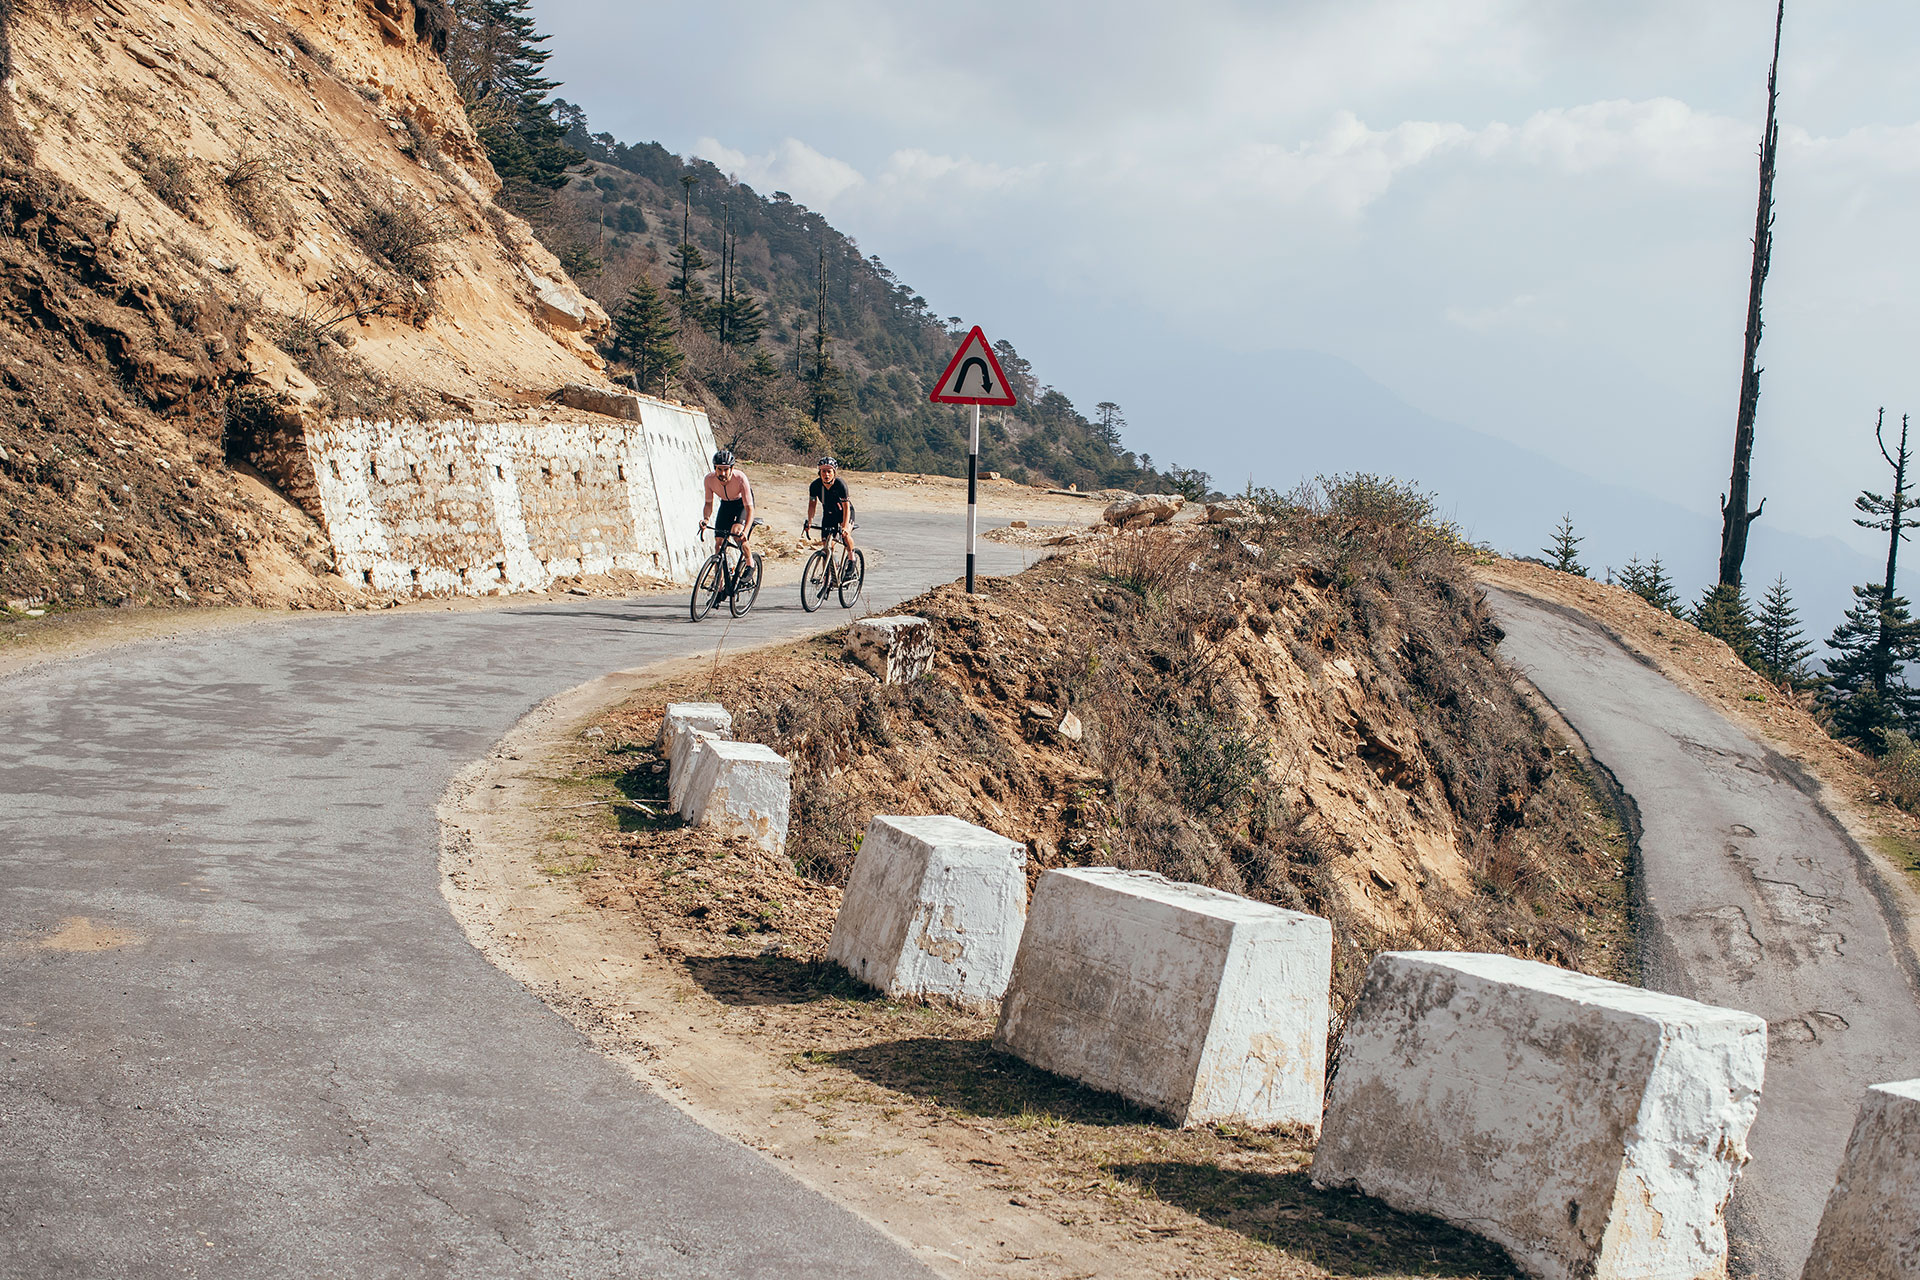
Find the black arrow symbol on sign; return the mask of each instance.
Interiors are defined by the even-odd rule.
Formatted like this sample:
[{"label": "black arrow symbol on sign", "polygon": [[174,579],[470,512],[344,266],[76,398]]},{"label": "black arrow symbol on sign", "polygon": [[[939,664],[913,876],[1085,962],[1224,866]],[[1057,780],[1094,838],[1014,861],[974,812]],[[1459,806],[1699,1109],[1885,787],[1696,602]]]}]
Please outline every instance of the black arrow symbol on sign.
[{"label": "black arrow symbol on sign", "polygon": [[962,391],[969,370],[975,366],[979,367],[983,385],[983,392],[992,393],[993,386],[986,361],[976,355],[964,361],[954,385],[956,393]]}]

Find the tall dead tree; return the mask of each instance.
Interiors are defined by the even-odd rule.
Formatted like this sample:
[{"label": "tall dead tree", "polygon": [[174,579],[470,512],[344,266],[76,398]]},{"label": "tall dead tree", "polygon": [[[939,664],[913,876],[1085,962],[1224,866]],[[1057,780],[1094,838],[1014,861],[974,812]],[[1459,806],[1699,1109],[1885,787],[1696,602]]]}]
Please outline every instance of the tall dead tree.
[{"label": "tall dead tree", "polygon": [[1761,369],[1755,364],[1762,333],[1762,291],[1770,265],[1774,217],[1773,194],[1778,137],[1777,109],[1777,76],[1785,0],[1778,1],[1772,63],[1769,72],[1766,122],[1760,152],[1759,190],[1744,346],[1744,359],[1729,489],[1722,497],[1723,531],[1718,584],[1728,588],[1739,588],[1750,523],[1761,515],[1765,500],[1749,512],[1750,473]]}]

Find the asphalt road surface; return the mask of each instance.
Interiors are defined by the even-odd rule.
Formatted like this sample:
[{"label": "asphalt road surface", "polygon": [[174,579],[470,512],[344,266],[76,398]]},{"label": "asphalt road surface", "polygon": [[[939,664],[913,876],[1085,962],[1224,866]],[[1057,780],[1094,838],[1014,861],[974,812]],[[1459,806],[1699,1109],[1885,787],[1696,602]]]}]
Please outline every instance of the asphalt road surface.
[{"label": "asphalt road surface", "polygon": [[[311,617],[93,653],[0,681],[0,1277],[896,1277],[928,1274],[890,1240],[743,1147],[710,1133],[640,1085],[469,945],[439,893],[437,802],[450,780],[542,699],[608,671],[693,653],[778,639],[843,623],[837,604],[807,616],[793,586],[767,589],[750,618],[689,623],[684,596],[477,611]],[[866,605],[879,610],[960,572],[962,518],[870,514],[860,536],[886,557],[869,568]],[[1018,570],[1021,551],[981,542],[983,573]]]},{"label": "asphalt road surface", "polygon": [[1762,1101],[1749,1141],[1752,1158],[1734,1198],[1732,1223],[1737,1267],[1768,1280],[1798,1280],[1866,1086],[1920,1076],[1920,1016],[1914,956],[1904,924],[1865,857],[1813,798],[1796,767],[1638,660],[1583,615],[1516,594],[1493,590],[1489,600],[1507,635],[1501,649],[1569,721],[1639,809],[1642,884],[1648,917],[1641,921],[1648,986],[1764,1016],[1769,1024],[1769,1053]]}]

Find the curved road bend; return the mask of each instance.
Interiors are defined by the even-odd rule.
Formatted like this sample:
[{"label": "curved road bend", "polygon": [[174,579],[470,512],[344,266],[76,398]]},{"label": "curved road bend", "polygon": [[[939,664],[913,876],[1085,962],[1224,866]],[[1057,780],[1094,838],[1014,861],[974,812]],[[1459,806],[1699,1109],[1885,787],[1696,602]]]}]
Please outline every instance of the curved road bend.
[{"label": "curved road bend", "polygon": [[[893,1242],[745,1148],[708,1132],[633,1080],[469,945],[440,895],[435,804],[452,778],[540,700],[607,671],[714,649],[726,621],[690,625],[681,594],[644,600],[292,620],[65,660],[0,683],[0,1277],[894,1277],[928,1274]],[[887,552],[867,585],[875,610],[956,576],[964,551],[959,517],[870,515],[864,537]],[[727,639],[737,647],[841,624],[842,610],[804,615],[793,586],[769,591]],[[983,572],[1017,571],[1019,550],[981,542]]]},{"label": "curved road bend", "polygon": [[1734,1195],[1735,1263],[1768,1280],[1798,1280],[1866,1085],[1920,1076],[1920,1015],[1914,957],[1906,928],[1864,855],[1810,795],[1797,768],[1633,656],[1587,617],[1529,597],[1489,588],[1488,599],[1506,636],[1501,649],[1569,721],[1639,809],[1645,979],[1650,987],[1762,1015],[1769,1023],[1769,1054],[1762,1102],[1748,1143],[1753,1157]]}]

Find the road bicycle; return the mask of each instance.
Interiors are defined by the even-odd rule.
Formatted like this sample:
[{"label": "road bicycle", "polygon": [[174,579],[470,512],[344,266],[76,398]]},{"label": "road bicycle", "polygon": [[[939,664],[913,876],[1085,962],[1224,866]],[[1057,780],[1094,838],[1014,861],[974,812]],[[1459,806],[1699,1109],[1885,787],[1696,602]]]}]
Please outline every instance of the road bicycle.
[{"label": "road bicycle", "polygon": [[[829,594],[837,590],[842,608],[850,608],[859,600],[864,578],[864,553],[858,550],[849,553],[837,536],[828,539],[823,547],[812,554],[805,565],[801,579],[801,603],[805,611],[813,612],[823,604]],[[803,533],[817,527],[805,523]]]},{"label": "road bicycle", "polygon": [[[724,599],[734,617],[745,617],[757,600],[763,576],[763,557],[756,553],[749,555],[742,546],[737,535],[730,535],[708,559],[696,576],[690,602],[690,613],[693,621],[700,621]],[[704,540],[709,525],[701,523],[698,535]],[[752,527],[756,529],[765,526],[764,520],[755,519]]]}]

